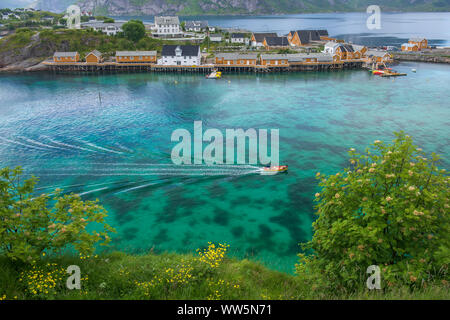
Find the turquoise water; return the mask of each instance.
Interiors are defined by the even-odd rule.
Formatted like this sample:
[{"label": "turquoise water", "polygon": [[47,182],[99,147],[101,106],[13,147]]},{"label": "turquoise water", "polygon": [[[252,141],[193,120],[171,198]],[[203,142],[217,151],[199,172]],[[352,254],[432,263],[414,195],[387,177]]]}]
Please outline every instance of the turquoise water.
[{"label": "turquoise water", "polygon": [[[430,45],[450,46],[450,12],[413,12],[399,13],[385,12],[381,10],[381,29],[368,30],[366,22],[369,16],[366,12],[332,13],[250,16],[194,16],[180,17],[180,21],[193,20],[207,20],[209,25],[230,28],[239,28],[256,32],[276,32],[280,35],[285,35],[292,30],[307,29],[328,29],[330,36],[369,46],[384,46],[389,45],[398,47],[412,37],[422,36],[428,39]],[[116,19],[138,19],[148,22],[153,22],[153,17],[116,17]]]},{"label": "turquoise water", "polygon": [[[209,241],[229,242],[233,255],[260,260],[272,268],[292,272],[300,242],[311,238],[314,194],[317,190],[315,172],[334,173],[347,165],[347,150],[353,147],[361,150],[376,139],[391,140],[393,130],[406,130],[426,152],[436,151],[449,159],[450,113],[450,65],[403,63],[395,69],[409,74],[406,78],[386,79],[370,75],[367,71],[355,71],[259,75],[251,74],[225,74],[222,80],[207,80],[200,75],[156,74],[130,74],[90,76],[78,75],[26,74],[0,76],[0,167],[22,165],[26,172],[41,177],[37,191],[48,192],[59,186],[66,191],[80,193],[84,199],[98,199],[109,211],[108,222],[118,230],[113,242],[113,248],[141,252],[151,249],[187,252],[204,245]],[[172,130],[183,127],[192,132],[194,120],[203,120],[203,129],[249,128],[280,129],[280,163],[289,165],[289,173],[275,176],[257,176],[252,168],[214,167],[209,171],[202,167],[189,168],[181,173],[171,166],[170,153],[175,144],[170,141]],[[441,165],[448,169],[448,160]]]}]

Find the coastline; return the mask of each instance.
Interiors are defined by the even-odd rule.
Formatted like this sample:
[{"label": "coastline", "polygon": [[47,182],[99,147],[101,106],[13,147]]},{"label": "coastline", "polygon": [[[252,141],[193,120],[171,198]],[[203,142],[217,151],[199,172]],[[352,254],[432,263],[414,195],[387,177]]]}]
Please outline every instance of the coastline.
[{"label": "coastline", "polygon": [[396,53],[398,52],[393,53],[394,59],[394,60],[401,61],[419,62],[432,63],[450,64],[450,49],[449,51],[449,55],[447,56],[433,55],[429,55],[420,53],[414,54],[416,53],[410,54],[412,53]]},{"label": "coastline", "polygon": [[[48,72],[50,73],[55,72],[44,62],[48,59],[41,60],[40,58],[37,64],[35,58],[30,58],[17,63],[12,64],[0,69],[0,74],[24,73],[31,72]],[[396,65],[402,62],[416,62],[438,64],[450,64],[450,57],[430,56],[426,56],[418,54],[411,55],[409,54],[402,54],[394,53],[394,61],[391,65]],[[346,70],[349,68],[341,68],[343,69],[329,70],[287,70],[282,72],[294,73],[297,72],[320,71],[335,71]],[[151,65],[141,72],[159,72],[155,70],[150,70]],[[88,74],[94,73],[92,71],[79,71]],[[252,71],[256,74],[261,74],[261,72]],[[364,66],[359,69],[364,70]],[[195,73],[199,73],[197,69]],[[212,69],[215,66],[211,66]],[[186,70],[190,70],[187,67]],[[273,72],[272,70],[267,72]],[[191,73],[193,72],[185,71]]]}]

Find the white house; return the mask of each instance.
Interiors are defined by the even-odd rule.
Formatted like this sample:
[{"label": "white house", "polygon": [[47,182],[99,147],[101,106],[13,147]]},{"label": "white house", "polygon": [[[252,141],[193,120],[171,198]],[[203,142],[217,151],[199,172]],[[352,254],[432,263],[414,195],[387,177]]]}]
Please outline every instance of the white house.
[{"label": "white house", "polygon": [[210,37],[210,41],[213,42],[221,42],[222,40],[222,35],[218,34],[211,34]]},{"label": "white house", "polygon": [[20,18],[17,14],[11,13],[10,14],[6,14],[2,15],[2,18],[3,20],[16,19],[20,20]]},{"label": "white house", "polygon": [[208,29],[208,22],[206,21],[186,21],[185,24],[185,29],[186,31],[197,32],[206,31],[204,30]]},{"label": "white house", "polygon": [[122,26],[126,23],[124,22],[105,23],[103,22],[96,21],[92,22],[81,23],[81,28],[86,29],[91,28],[96,31],[100,31],[108,35],[115,35],[120,32],[123,32]]},{"label": "white house", "polygon": [[158,61],[158,65],[181,66],[197,66],[201,64],[201,55],[200,46],[196,45],[164,45],[162,51],[162,56]]},{"label": "white house", "polygon": [[336,53],[336,49],[341,45],[340,43],[329,41],[331,42],[327,42],[324,47],[323,53],[327,53],[333,55]]},{"label": "white house", "polygon": [[152,34],[159,37],[173,37],[178,36],[182,34],[180,27],[179,17],[175,16],[158,16],[156,17],[155,18],[155,32]]},{"label": "white house", "polygon": [[246,38],[244,34],[242,33],[232,33],[231,38],[231,43],[239,43],[244,44],[246,42]]}]

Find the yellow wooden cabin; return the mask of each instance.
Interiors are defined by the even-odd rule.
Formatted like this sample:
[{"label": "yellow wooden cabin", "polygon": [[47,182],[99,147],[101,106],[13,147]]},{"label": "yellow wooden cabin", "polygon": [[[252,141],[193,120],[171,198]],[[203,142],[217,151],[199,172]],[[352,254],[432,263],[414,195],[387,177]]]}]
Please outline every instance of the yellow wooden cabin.
[{"label": "yellow wooden cabin", "polygon": [[78,52],[55,52],[53,56],[53,61],[57,63],[75,63],[80,61],[80,56]]},{"label": "yellow wooden cabin", "polygon": [[342,44],[338,45],[335,51],[335,55],[336,53],[340,58],[340,60],[347,60],[356,59],[360,58],[360,54],[356,54],[355,56],[355,51],[352,45],[346,44]]},{"label": "yellow wooden cabin", "polygon": [[256,65],[257,63],[257,54],[255,53],[218,53],[215,58],[215,64],[221,65],[238,66],[245,66]]},{"label": "yellow wooden cabin", "polygon": [[428,43],[427,39],[423,38],[413,38],[409,39],[408,43],[413,45],[417,45],[419,51],[420,50],[428,48]]},{"label": "yellow wooden cabin", "polygon": [[365,57],[368,50],[369,49],[365,46],[361,45],[353,45],[354,53],[354,59],[361,59]]},{"label": "yellow wooden cabin", "polygon": [[330,54],[326,53],[298,53],[294,54],[288,54],[286,55],[288,59],[289,65],[296,66],[294,65],[324,64],[328,64],[333,62],[334,60],[334,56]]},{"label": "yellow wooden cabin", "polygon": [[419,46],[417,44],[405,43],[401,45],[401,50],[407,52],[415,52],[419,51]]},{"label": "yellow wooden cabin", "polygon": [[367,53],[367,55],[369,58],[371,63],[391,63],[393,62],[393,58],[391,54],[390,54],[386,51],[373,50],[369,50]]},{"label": "yellow wooden cabin", "polygon": [[117,51],[116,54],[116,62],[119,63],[156,63],[157,61],[157,52],[155,51]]},{"label": "yellow wooden cabin", "polygon": [[287,66],[289,65],[288,61],[288,57],[287,54],[261,54],[260,59],[260,64],[266,66]]},{"label": "yellow wooden cabin", "polygon": [[101,53],[99,51],[95,50],[86,55],[86,63],[91,63],[95,64],[98,63],[102,63],[103,61],[103,57]]},{"label": "yellow wooden cabin", "polygon": [[321,41],[320,35],[318,30],[299,30],[295,31],[290,31],[287,37],[289,41],[292,46],[302,46],[307,45],[311,43],[311,41]]}]

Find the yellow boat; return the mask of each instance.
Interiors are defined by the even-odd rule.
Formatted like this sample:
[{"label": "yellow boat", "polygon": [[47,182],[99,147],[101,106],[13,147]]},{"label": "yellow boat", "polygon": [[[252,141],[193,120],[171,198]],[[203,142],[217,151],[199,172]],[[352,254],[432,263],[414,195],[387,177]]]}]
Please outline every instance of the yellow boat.
[{"label": "yellow boat", "polygon": [[213,71],[213,72],[205,77],[208,79],[220,79],[222,74],[222,72],[218,71]]},{"label": "yellow boat", "polygon": [[395,72],[390,72],[386,73],[386,72],[383,74],[381,74],[381,77],[392,77],[401,76],[405,76],[408,74],[404,73],[400,73],[393,71]]}]

